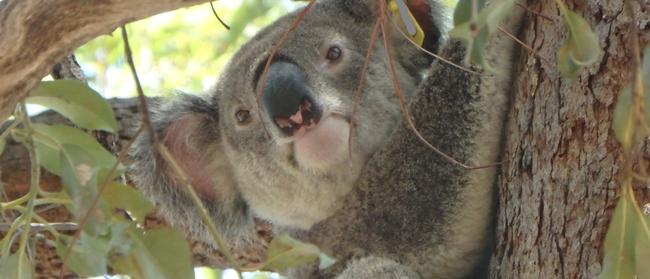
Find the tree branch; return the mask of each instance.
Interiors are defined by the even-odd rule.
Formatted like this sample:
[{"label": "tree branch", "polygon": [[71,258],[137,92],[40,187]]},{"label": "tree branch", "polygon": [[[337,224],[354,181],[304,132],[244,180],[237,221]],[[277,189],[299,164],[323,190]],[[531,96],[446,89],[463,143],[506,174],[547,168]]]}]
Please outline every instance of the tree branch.
[{"label": "tree branch", "polygon": [[36,0],[4,0],[0,10],[0,65],[0,121],[8,117],[18,101],[26,95],[50,71],[50,67],[61,60],[64,56],[88,41],[100,35],[109,33],[123,24],[148,17],[160,13],[205,2],[209,0],[143,0],[139,1],[125,0],[84,1],[74,0],[41,1]]}]

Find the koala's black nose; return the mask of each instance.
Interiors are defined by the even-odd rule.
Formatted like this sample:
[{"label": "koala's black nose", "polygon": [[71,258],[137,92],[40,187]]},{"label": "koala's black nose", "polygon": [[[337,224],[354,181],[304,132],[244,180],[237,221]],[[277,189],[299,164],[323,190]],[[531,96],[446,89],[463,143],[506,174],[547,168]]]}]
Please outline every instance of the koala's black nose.
[{"label": "koala's black nose", "polygon": [[308,127],[312,126],[318,123],[322,114],[320,107],[314,98],[307,84],[304,72],[297,66],[291,62],[277,61],[270,65],[267,78],[264,84],[262,100],[262,104],[266,112],[270,118],[281,131],[290,137],[303,126]]}]

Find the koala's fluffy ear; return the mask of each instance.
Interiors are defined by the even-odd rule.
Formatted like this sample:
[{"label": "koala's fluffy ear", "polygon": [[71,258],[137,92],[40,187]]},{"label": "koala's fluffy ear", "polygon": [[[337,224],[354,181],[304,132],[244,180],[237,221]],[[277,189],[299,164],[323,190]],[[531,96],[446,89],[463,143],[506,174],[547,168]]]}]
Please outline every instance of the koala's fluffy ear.
[{"label": "koala's fluffy ear", "polygon": [[[446,40],[447,36],[449,17],[449,11],[440,1],[434,0],[401,0],[407,5],[410,12],[413,16],[424,33],[424,40],[421,47],[436,54]],[[416,71],[420,71],[428,68],[433,58],[418,49],[404,37],[405,31],[400,32],[396,24],[391,23],[391,36],[393,39],[395,51],[399,56],[399,60],[404,63],[407,69]],[[398,0],[335,0],[333,4],[338,6],[343,9],[355,19],[370,24],[376,19],[379,11],[379,1],[384,1],[389,2]]]},{"label": "koala's fluffy ear", "polygon": [[[217,226],[221,229],[229,240],[236,241],[238,236],[245,235],[252,226],[252,221],[248,207],[237,188],[230,165],[223,151],[218,122],[218,107],[199,96],[180,94],[168,101],[151,103],[151,121],[159,139],[171,151],[177,162],[189,177],[195,190],[203,200]],[[145,134],[136,141],[131,153],[130,177],[141,191],[159,206],[159,211],[168,222],[175,226],[180,226],[192,234],[206,240],[210,239],[195,206],[174,172],[162,158],[151,144],[149,135]]]}]

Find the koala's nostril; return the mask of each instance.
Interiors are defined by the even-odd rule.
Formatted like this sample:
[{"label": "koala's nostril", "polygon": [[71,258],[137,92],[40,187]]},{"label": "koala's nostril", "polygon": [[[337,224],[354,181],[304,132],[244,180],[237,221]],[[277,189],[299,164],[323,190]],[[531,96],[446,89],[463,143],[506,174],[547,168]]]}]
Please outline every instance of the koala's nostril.
[{"label": "koala's nostril", "polygon": [[315,125],[320,119],[322,113],[320,107],[315,101],[307,84],[303,71],[298,66],[289,62],[280,61],[272,63],[268,72],[268,76],[264,86],[262,101],[265,110],[278,128],[284,133],[291,136],[302,126],[309,127]]}]

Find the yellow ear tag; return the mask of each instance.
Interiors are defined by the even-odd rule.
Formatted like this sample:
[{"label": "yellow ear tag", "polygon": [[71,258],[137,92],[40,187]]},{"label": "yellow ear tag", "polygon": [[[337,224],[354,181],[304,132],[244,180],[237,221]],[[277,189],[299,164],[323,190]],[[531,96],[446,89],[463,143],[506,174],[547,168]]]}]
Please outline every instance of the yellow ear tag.
[{"label": "yellow ear tag", "polygon": [[391,13],[394,17],[398,19],[398,25],[408,37],[420,46],[422,46],[424,41],[424,33],[422,29],[415,18],[410,11],[404,0],[388,0],[388,8]]}]

